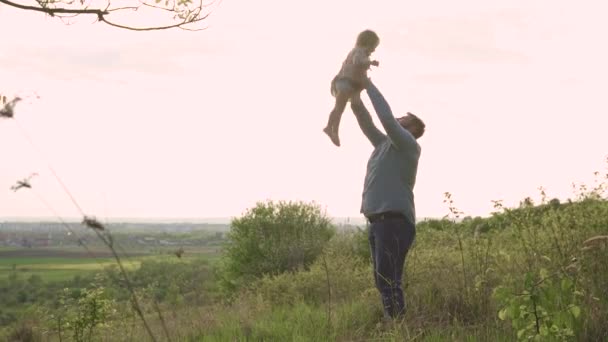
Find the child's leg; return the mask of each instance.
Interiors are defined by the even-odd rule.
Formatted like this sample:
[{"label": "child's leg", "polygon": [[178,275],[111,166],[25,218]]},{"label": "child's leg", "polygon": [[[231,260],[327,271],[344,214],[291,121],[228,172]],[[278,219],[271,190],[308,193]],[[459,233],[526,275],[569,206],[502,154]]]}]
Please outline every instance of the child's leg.
[{"label": "child's leg", "polygon": [[328,121],[327,127],[332,127],[332,129],[339,125],[340,120],[343,113],[350,97],[349,92],[339,91],[336,95],[334,107],[330,113]]},{"label": "child's leg", "polygon": [[341,118],[349,99],[349,95],[347,92],[339,91],[336,95],[336,99],[334,107],[329,116],[328,122],[326,126],[323,131],[329,136],[331,140],[336,146],[340,146],[338,131],[339,125]]},{"label": "child's leg", "polygon": [[353,91],[353,92],[350,98],[351,104],[352,105],[356,105],[354,106],[360,105],[362,104],[362,100],[360,96],[361,95],[361,91],[360,90],[358,91]]},{"label": "child's leg", "polygon": [[[349,99],[352,104],[356,106],[362,104],[362,101],[360,95],[360,91],[353,90],[349,95],[351,96],[347,99],[347,103]],[[337,121],[334,124],[334,130],[336,133],[336,135],[338,135],[339,127],[341,121],[340,119],[344,110],[344,108]]]}]

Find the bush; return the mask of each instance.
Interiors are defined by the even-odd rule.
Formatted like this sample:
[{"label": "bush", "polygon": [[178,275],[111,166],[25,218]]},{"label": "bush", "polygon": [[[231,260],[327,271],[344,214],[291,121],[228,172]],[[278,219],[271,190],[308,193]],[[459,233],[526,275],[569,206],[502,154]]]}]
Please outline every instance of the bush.
[{"label": "bush", "polygon": [[[366,290],[374,287],[372,272],[370,262],[358,254],[357,246],[360,233],[355,232],[342,232],[335,235],[327,244],[323,252],[311,265],[309,269],[297,272],[289,272],[274,276],[266,276],[255,282],[252,287],[254,292],[266,301],[274,305],[293,305],[301,301],[313,305],[325,304],[330,300],[335,303],[351,300],[358,296]],[[246,291],[243,296],[251,296]]]},{"label": "bush", "polygon": [[241,217],[232,220],[224,255],[220,267],[220,279],[223,290],[234,290],[244,283],[249,282],[264,275],[277,275],[284,272],[308,267],[322,251],[326,243],[335,233],[335,229],[328,218],[316,204],[297,202],[276,202],[269,201],[257,203],[254,208],[250,209]]}]

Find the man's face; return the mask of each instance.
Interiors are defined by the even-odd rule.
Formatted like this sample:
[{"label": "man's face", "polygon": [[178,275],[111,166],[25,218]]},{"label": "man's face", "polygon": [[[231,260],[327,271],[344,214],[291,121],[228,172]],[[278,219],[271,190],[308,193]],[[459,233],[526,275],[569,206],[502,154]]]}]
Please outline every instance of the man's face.
[{"label": "man's face", "polygon": [[404,129],[407,129],[410,133],[416,137],[418,135],[420,128],[413,116],[409,113],[405,116],[401,117],[397,119],[398,121]]}]

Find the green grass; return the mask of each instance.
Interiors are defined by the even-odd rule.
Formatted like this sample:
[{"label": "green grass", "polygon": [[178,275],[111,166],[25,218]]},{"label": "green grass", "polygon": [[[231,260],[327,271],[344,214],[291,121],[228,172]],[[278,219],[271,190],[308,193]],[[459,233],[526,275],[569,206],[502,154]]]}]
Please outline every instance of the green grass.
[{"label": "green grass", "polygon": [[[84,259],[58,258],[49,257],[51,258],[8,258],[0,260],[0,279],[6,279],[12,271],[13,265],[15,265],[15,269],[21,277],[27,278],[33,275],[37,275],[41,277],[43,281],[47,282],[64,281],[69,280],[78,275],[86,275],[97,272],[110,265],[114,264],[113,259],[108,258],[90,259],[92,258]],[[135,262],[127,262],[125,267],[130,267],[139,266],[139,261]]]},{"label": "green grass", "polygon": [[0,268],[10,268],[14,264],[18,266],[18,268],[22,266],[35,265],[62,265],[66,266],[69,265],[77,265],[96,264],[96,262],[104,263],[113,260],[109,258],[71,258],[49,257],[15,257],[13,258],[4,258],[0,259]]},{"label": "green grass", "polygon": [[[325,246],[322,256],[307,268],[248,281],[229,302],[219,289],[218,280],[203,268],[183,277],[184,271],[199,264],[195,262],[178,269],[172,265],[148,265],[134,278],[150,292],[141,292],[143,311],[155,337],[162,338],[164,324],[173,341],[494,341],[508,341],[525,340],[531,335],[542,341],[553,341],[570,329],[574,336],[563,340],[608,341],[608,293],[605,285],[608,281],[608,242],[597,243],[593,248],[584,244],[588,238],[608,235],[608,200],[588,200],[554,206],[524,206],[484,218],[469,218],[457,223],[447,220],[419,225],[415,243],[406,261],[404,284],[408,309],[403,322],[382,323],[381,302],[374,284],[367,248],[367,237],[365,232],[338,235]],[[3,258],[0,253],[0,277],[18,260],[17,268],[28,267],[44,273],[48,279],[67,277],[66,272],[93,272],[99,264],[113,264],[112,259],[63,258]],[[96,328],[96,338],[115,341],[149,340],[146,330],[132,311],[128,302],[120,302],[102,327]],[[217,255],[203,248],[188,250],[180,260],[168,249],[160,254],[127,258],[124,264],[136,266],[145,259],[179,263],[200,259],[213,260]],[[47,331],[54,328],[45,315],[33,323],[33,331]],[[556,331],[544,338],[541,327],[555,325]],[[187,286],[202,281],[210,278],[209,287]],[[158,308],[150,299],[163,294],[163,299]],[[533,314],[513,316],[514,308]],[[66,308],[76,314],[80,305]],[[535,306],[547,312],[537,316]],[[107,295],[112,295],[113,288],[108,287]],[[578,308],[578,314],[573,314],[572,307]],[[163,322],[155,310],[162,312]],[[180,292],[183,285],[190,290]],[[563,279],[572,279],[569,286]]]},{"label": "green grass", "polygon": [[[67,281],[78,275],[83,276],[98,272],[111,265],[116,265],[115,259],[110,257],[97,258],[85,257],[4,257],[0,258],[0,279],[6,279],[12,271],[13,265],[21,278],[28,278],[33,275],[38,275],[46,282]],[[171,254],[155,254],[139,256],[123,257],[122,262],[126,269],[135,269],[139,267],[142,261],[149,260],[172,262],[193,260],[199,258],[212,259],[217,256],[213,254],[208,254],[207,250],[200,253],[187,253],[180,259]],[[20,251],[16,248],[2,248],[1,251]],[[60,252],[69,252],[66,250],[60,250]]]}]

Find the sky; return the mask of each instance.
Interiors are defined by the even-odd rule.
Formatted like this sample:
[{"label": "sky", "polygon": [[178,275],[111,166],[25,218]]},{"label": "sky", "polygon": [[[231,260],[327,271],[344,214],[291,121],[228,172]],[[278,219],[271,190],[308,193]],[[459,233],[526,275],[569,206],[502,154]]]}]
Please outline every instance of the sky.
[{"label": "sky", "polygon": [[[360,30],[374,29],[382,39],[373,57],[381,63],[369,73],[397,116],[413,111],[426,122],[427,131],[419,140],[422,150],[415,190],[417,217],[439,217],[449,213],[442,194],[450,191],[457,207],[467,215],[487,215],[493,211],[492,200],[501,200],[508,206],[516,206],[525,196],[540,200],[539,186],[545,188],[549,198],[573,198],[572,183],[593,183],[593,172],[608,169],[608,104],[605,99],[608,76],[605,36],[608,26],[604,16],[608,7],[603,1],[528,0],[498,1],[476,0],[449,1],[345,0],[296,2],[276,0],[224,0],[214,7],[203,31],[130,32],[95,23],[91,17],[78,17],[69,26],[56,19],[0,5],[0,91],[8,95],[36,92],[41,98],[17,105],[16,120],[0,120],[0,217],[79,216],[78,210],[53,175],[54,171],[86,214],[104,218],[120,217],[163,218],[240,216],[260,200],[298,200],[317,203],[332,216],[359,217],[363,179],[372,146],[361,133],[349,108],[342,117],[340,148],[334,147],[322,131],[334,102],[328,86]],[[12,184],[34,172],[40,174],[32,179],[33,191],[10,191]],[[374,115],[366,93],[361,96]],[[157,20],[140,15],[132,20]]]}]

